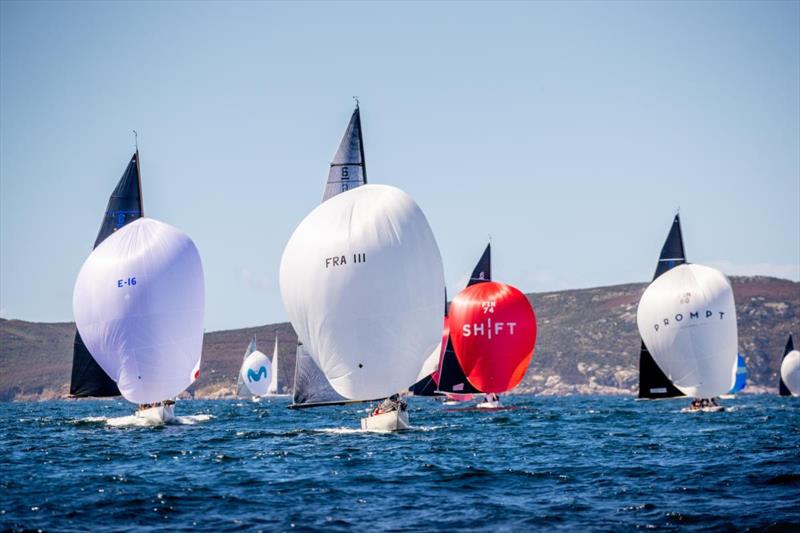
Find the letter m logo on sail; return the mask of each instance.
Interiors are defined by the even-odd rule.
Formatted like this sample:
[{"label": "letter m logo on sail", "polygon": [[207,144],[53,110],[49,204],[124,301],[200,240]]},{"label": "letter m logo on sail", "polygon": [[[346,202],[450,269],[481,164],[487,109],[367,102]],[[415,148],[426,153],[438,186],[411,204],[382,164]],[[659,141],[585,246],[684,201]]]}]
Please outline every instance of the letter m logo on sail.
[{"label": "letter m logo on sail", "polygon": [[252,382],[255,381],[259,381],[262,377],[266,379],[267,375],[267,368],[263,366],[259,368],[257,373],[252,369],[248,369],[247,375],[248,381]]}]

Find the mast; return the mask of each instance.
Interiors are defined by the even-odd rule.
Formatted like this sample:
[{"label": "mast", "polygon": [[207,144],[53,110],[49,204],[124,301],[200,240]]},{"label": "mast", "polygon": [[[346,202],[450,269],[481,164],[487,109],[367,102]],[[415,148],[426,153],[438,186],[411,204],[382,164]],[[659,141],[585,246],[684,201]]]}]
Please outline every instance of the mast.
[{"label": "mast", "polygon": [[[680,397],[684,395],[667,377],[657,364],[648,350],[644,342],[642,340],[640,351],[639,368],[640,372],[638,397],[648,399]],[[676,213],[670,230],[662,248],[654,275],[653,280],[675,267],[686,262],[679,213]]]},{"label": "mast", "polygon": [[[93,248],[95,248],[113,233],[130,222],[143,216],[143,211],[138,146],[110,197]],[[102,369],[91,355],[79,333],[76,331],[73,349],[73,362],[70,387],[70,395],[76,397],[112,397],[121,395],[117,385]]]},{"label": "mast", "polygon": [[[781,369],[779,365],[778,378],[779,376],[779,396],[791,396],[791,392],[785,383],[781,374]],[[791,334],[790,334],[787,341],[783,355],[781,359],[781,363],[785,359],[788,354],[794,350],[793,339]]]}]

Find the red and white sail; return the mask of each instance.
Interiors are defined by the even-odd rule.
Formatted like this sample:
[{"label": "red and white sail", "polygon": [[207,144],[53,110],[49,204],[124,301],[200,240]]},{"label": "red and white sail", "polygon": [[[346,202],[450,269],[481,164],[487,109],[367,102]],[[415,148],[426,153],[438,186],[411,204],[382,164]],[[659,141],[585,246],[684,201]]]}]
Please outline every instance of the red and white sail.
[{"label": "red and white sail", "polygon": [[527,297],[514,287],[498,282],[485,282],[466,287],[454,298],[449,311],[449,332],[458,362],[469,382],[480,391],[488,393],[501,393],[512,389],[520,383],[532,358],[537,333],[535,313]]}]

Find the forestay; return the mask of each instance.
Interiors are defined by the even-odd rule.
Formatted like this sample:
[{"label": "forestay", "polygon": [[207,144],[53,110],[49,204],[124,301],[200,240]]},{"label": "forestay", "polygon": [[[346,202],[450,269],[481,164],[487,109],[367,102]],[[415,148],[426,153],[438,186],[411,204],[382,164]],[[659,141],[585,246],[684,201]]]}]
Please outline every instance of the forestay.
[{"label": "forestay", "polygon": [[364,185],[323,202],[302,221],[288,242],[281,261],[280,283],[283,302],[292,324],[336,392],[349,399],[362,400],[386,397],[406,389],[416,376],[422,364],[440,341],[441,296],[444,285],[442,262],[437,244],[425,216],[410,196],[396,188],[383,185]]},{"label": "forestay", "polygon": [[78,329],[87,347],[102,368],[116,382],[124,398],[136,403],[150,403],[173,397],[187,388],[198,376],[203,342],[204,293],[203,271],[198,251],[187,235],[173,227],[153,219],[141,218],[118,230],[95,249],[82,266],[75,285],[73,297],[73,311]]},{"label": "forestay", "polygon": [[663,371],[676,387],[688,396],[706,398],[718,396],[727,392],[731,384],[731,368],[736,364],[737,350],[737,335],[736,314],[732,289],[728,279],[720,272],[709,267],[693,264],[683,264],[666,272],[653,281],[642,296],[637,313],[637,322],[640,334],[649,352]]}]

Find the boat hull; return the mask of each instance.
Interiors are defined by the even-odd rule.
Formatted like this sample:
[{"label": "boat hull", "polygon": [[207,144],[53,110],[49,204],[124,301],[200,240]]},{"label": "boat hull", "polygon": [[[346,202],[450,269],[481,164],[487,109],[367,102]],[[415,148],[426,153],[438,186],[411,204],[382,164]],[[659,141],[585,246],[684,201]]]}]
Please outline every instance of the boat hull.
[{"label": "boat hull", "polygon": [[681,412],[689,413],[700,412],[712,413],[715,412],[721,412],[725,411],[725,406],[712,406],[710,407],[705,407],[694,409],[688,407],[681,409]]},{"label": "boat hull", "polygon": [[174,404],[169,405],[161,405],[136,411],[135,416],[156,424],[166,424],[175,421]]},{"label": "boat hull", "polygon": [[391,412],[374,415],[361,419],[361,429],[369,431],[398,431],[410,429],[408,411],[391,411]]},{"label": "boat hull", "polygon": [[499,400],[495,401],[489,401],[478,403],[475,408],[482,409],[498,409],[502,407],[502,406]]}]

